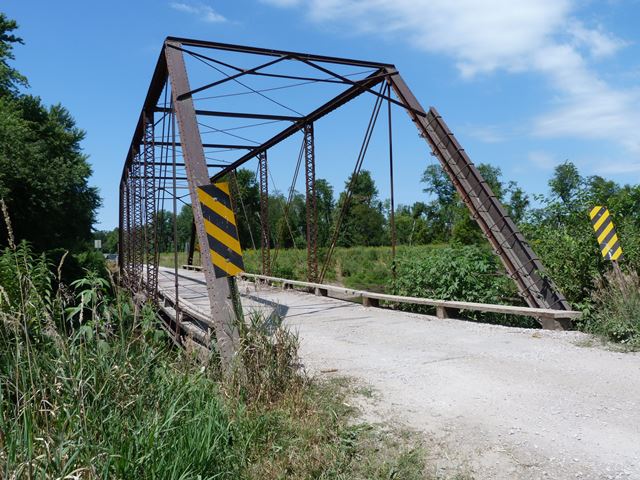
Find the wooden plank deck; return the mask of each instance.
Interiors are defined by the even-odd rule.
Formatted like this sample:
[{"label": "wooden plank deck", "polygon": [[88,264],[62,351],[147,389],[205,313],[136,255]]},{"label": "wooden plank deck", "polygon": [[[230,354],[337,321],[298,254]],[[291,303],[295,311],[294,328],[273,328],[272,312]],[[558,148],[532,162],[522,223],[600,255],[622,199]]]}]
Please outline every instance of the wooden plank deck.
[{"label": "wooden plank deck", "polygon": [[[357,300],[361,299],[363,307],[377,307],[381,301],[391,304],[406,303],[431,306],[435,307],[438,318],[454,317],[461,310],[467,310],[536,317],[546,329],[566,329],[569,325],[569,320],[580,317],[580,312],[542,309],[519,306],[485,304],[472,302],[440,300],[392,295],[363,291],[338,286],[326,285],[244,273],[238,283],[241,295],[241,301],[245,316],[256,314],[269,318],[275,314],[282,316],[282,306],[267,299],[264,290],[257,292],[259,284],[280,286],[284,290],[297,287],[324,297],[330,294],[343,299]],[[196,320],[200,327],[211,326],[209,302],[204,277],[197,266],[177,269],[179,294],[178,303],[179,310]],[[159,270],[159,290],[161,298],[173,308],[175,304],[175,270],[161,266]]]}]

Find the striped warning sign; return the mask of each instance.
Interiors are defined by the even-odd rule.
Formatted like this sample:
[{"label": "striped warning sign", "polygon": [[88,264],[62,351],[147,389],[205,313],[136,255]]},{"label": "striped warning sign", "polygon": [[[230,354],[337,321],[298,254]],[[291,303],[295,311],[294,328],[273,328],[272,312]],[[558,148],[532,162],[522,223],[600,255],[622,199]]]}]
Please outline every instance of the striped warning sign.
[{"label": "striped warning sign", "polygon": [[219,182],[198,187],[198,195],[203,214],[205,227],[209,245],[211,259],[214,266],[216,278],[235,276],[244,270],[242,251],[239,241],[235,217],[232,208],[228,182]]},{"label": "striped warning sign", "polygon": [[616,262],[622,255],[622,251],[615,228],[607,208],[602,206],[595,206],[590,213],[591,220],[603,257]]}]

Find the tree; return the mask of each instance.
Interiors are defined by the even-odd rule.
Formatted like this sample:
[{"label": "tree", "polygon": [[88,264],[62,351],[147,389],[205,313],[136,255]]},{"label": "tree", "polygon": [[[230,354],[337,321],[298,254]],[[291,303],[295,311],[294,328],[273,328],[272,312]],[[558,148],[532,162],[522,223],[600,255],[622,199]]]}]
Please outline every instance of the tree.
[{"label": "tree", "polygon": [[260,194],[255,172],[243,168],[236,171],[234,183],[237,187],[239,197],[236,201],[237,220],[239,240],[243,249],[256,248],[260,248]]},{"label": "tree", "polygon": [[318,246],[327,246],[330,238],[333,213],[335,204],[333,196],[333,188],[326,179],[316,179],[315,185],[316,189],[318,224]]},{"label": "tree", "polygon": [[456,204],[458,200],[455,188],[450,179],[439,164],[433,164],[428,166],[423,173],[421,181],[426,185],[423,192],[435,195],[435,199],[427,205],[426,212],[429,224],[433,230],[433,238],[442,241],[447,241],[450,237],[453,226]]},{"label": "tree", "polygon": [[574,164],[566,160],[565,162],[555,167],[553,176],[549,181],[549,185],[553,194],[559,197],[564,204],[570,203],[578,192],[583,184],[583,180]]},{"label": "tree", "polygon": [[14,60],[13,49],[14,44],[24,44],[22,39],[11,33],[18,28],[17,23],[13,20],[8,19],[3,13],[0,13],[0,97],[9,96],[16,96],[19,88],[28,86],[27,79],[16,70],[9,65],[8,60]]},{"label": "tree", "polygon": [[[375,246],[383,244],[386,236],[384,216],[382,212],[382,203],[377,199],[378,191],[369,171],[363,169],[353,183],[351,201],[346,205],[347,194],[346,190],[341,193],[337,205],[335,217],[336,222],[340,212],[344,208],[344,214],[338,240],[339,246],[352,246],[356,245]],[[344,185],[347,190],[352,182],[352,174]]]},{"label": "tree", "polygon": [[[22,77],[6,63],[12,58],[12,44],[21,40],[9,33],[16,28],[15,22],[8,21],[3,14],[0,18],[0,196],[7,204],[16,240],[25,239],[32,243],[35,249],[41,251],[57,248],[64,248],[76,251],[86,248],[92,239],[92,226],[95,220],[95,212],[101,203],[96,189],[87,185],[91,170],[80,144],[85,134],[76,125],[68,111],[59,104],[46,108],[38,97],[17,93],[17,87],[27,84]],[[6,232],[2,233],[0,244],[6,244]]]},{"label": "tree", "polygon": [[[191,234],[193,226],[193,210],[191,205],[183,205],[179,213],[176,218],[177,242],[178,246],[177,245],[178,250],[182,250],[191,240]],[[174,244],[173,237],[174,239],[173,224],[173,217],[171,213],[171,217],[169,218],[167,223],[170,230],[170,245]]]},{"label": "tree", "polygon": [[[456,191],[452,182],[440,165],[429,165],[422,175],[422,182],[426,184],[424,192],[433,194],[436,198],[424,207],[425,217],[431,233],[431,240],[447,241],[452,240],[459,243],[468,244],[484,241],[484,237],[476,221],[472,218],[468,209]],[[522,219],[529,204],[528,196],[524,192],[515,182],[511,182],[505,187],[501,179],[502,173],[500,168],[487,164],[478,164],[477,169],[489,186],[497,199],[504,204],[506,210],[513,218],[517,222]],[[505,197],[508,192],[510,201],[505,202]]]}]

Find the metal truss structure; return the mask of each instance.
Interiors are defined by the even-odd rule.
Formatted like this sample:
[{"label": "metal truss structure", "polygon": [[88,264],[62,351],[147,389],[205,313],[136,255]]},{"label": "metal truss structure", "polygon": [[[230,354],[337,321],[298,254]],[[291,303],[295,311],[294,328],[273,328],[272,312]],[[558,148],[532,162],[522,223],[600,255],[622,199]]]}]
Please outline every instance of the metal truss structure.
[{"label": "metal truss structure", "polygon": [[[270,249],[273,243],[268,227],[270,185],[275,189],[271,166],[267,164],[267,154],[294,135],[301,134],[305,173],[307,268],[309,280],[322,282],[338,234],[336,230],[322,269],[318,265],[318,219],[316,191],[316,156],[314,124],[339,108],[361,96],[368,96],[376,101],[351,181],[358,177],[381,106],[386,102],[388,106],[389,144],[389,173],[393,203],[393,150],[391,140],[391,107],[400,108],[406,112],[439,161],[529,306],[549,309],[570,310],[569,304],[544,272],[542,264],[436,110],[423,109],[393,64],[170,37],[164,41],[126,158],[120,185],[120,252],[119,261],[123,284],[153,301],[158,301],[158,253],[168,244],[174,253],[175,295],[161,301],[172,303],[177,330],[189,314],[180,307],[178,285],[178,253],[185,249],[177,243],[178,206],[193,205],[193,239],[187,247],[191,263],[195,245],[201,253],[209,250],[202,212],[198,206],[196,187],[224,179],[231,180],[231,193],[239,191],[235,179],[236,169],[257,161],[263,273],[268,274],[271,267]],[[206,256],[202,262],[211,309],[210,327],[222,360],[229,363],[236,346],[234,281],[215,278],[213,266]],[[322,87],[324,95],[281,95],[287,89],[304,86]],[[251,220],[238,198],[233,203],[240,222]],[[172,231],[167,232],[165,213],[173,211]],[[258,130],[259,140],[248,138],[244,132],[248,128]],[[392,242],[395,248],[395,227],[392,219]],[[271,163],[281,160],[271,152]],[[217,140],[204,142],[205,137],[215,136]],[[260,86],[251,85],[253,81],[266,82]]]}]

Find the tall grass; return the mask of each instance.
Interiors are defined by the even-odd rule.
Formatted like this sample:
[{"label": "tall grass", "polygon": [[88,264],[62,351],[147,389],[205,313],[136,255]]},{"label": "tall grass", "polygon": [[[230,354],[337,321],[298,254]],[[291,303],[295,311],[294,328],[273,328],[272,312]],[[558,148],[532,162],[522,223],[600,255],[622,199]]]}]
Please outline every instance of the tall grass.
[{"label": "tall grass", "polygon": [[216,369],[194,363],[188,353],[176,348],[156,326],[156,317],[152,307],[136,305],[114,285],[91,273],[68,288],[58,282],[60,268],[49,264],[44,256],[36,256],[25,243],[12,246],[0,254],[0,475],[4,478],[236,479],[317,478],[391,478],[397,471],[405,478],[417,478],[422,469],[419,451],[413,448],[392,448],[382,459],[378,454],[379,437],[370,427],[353,427],[353,410],[346,405],[344,389],[308,381],[298,370],[297,339],[281,326],[256,318],[241,329],[241,356],[244,366],[232,380],[222,379]]},{"label": "tall grass", "polygon": [[640,349],[640,277],[634,269],[624,272],[617,269],[607,273],[596,282],[596,287],[592,295],[595,307],[591,313],[586,327],[590,330],[605,337],[610,340],[624,344],[630,348],[636,350]]}]

